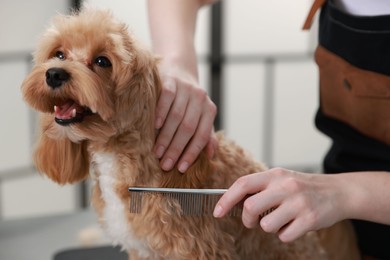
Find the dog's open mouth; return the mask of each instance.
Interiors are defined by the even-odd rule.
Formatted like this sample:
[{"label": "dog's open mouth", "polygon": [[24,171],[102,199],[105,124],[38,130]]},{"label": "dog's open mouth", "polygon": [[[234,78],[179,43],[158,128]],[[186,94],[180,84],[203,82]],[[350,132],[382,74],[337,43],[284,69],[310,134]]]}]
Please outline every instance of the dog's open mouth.
[{"label": "dog's open mouth", "polygon": [[64,126],[75,123],[81,123],[85,116],[91,115],[94,113],[88,107],[82,106],[72,100],[68,100],[63,103],[54,106],[55,120],[57,123]]}]

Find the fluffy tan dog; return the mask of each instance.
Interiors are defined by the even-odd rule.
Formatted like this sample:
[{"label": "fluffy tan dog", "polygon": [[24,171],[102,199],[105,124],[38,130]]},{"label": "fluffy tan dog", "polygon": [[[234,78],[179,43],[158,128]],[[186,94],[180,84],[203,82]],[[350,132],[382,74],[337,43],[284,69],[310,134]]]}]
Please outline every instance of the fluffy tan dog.
[{"label": "fluffy tan dog", "polygon": [[148,199],[141,214],[129,213],[129,186],[200,188],[227,188],[240,176],[266,169],[261,163],[255,161],[239,147],[219,134],[219,146],[213,159],[209,161],[203,153],[185,175],[175,170],[163,173],[152,151],[156,135],[154,127],[154,114],[161,85],[156,65],[158,60],[153,54],[141,46],[128,32],[126,25],[114,19],[110,12],[89,7],[74,15],[57,17],[44,35],[35,55],[35,67],[23,83],[22,90],[25,101],[41,113],[40,138],[34,153],[34,162],[37,170],[59,184],[73,183],[88,178],[90,171],[94,180],[93,204],[99,214],[102,225],[113,242],[122,245],[132,259],[318,259],[352,259],[357,256],[349,226],[339,224],[322,232],[312,232],[292,243],[284,244],[273,234],[267,234],[259,229],[248,230],[243,226],[240,217],[228,217],[218,220],[210,216],[182,216],[176,211],[170,210],[170,204],[160,198]]}]

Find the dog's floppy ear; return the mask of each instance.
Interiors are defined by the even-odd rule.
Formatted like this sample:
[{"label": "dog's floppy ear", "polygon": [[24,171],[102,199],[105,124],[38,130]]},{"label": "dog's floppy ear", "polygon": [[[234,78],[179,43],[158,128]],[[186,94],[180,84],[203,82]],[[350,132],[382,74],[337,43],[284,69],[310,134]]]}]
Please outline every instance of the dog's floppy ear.
[{"label": "dog's floppy ear", "polygon": [[161,90],[161,84],[159,74],[157,67],[159,60],[154,54],[138,41],[124,29],[122,33],[122,42],[117,46],[122,46],[121,59],[113,60],[114,78],[116,85],[115,96],[116,94],[116,116],[123,114],[127,117],[130,111],[131,113],[132,125],[139,129],[147,129],[154,124],[154,113],[157,100]]},{"label": "dog's floppy ear", "polygon": [[38,172],[43,173],[56,182],[60,184],[64,184],[76,182],[85,179],[89,173],[89,159],[87,151],[86,142],[75,143],[66,138],[54,139],[47,135],[50,125],[44,124],[44,120],[42,120],[41,125],[42,127],[39,141],[34,152],[33,161]]}]

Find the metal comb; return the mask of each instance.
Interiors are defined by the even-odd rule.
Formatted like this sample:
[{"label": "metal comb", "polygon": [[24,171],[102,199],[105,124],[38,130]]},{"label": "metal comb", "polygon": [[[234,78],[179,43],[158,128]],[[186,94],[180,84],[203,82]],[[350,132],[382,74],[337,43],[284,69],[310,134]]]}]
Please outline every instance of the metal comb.
[{"label": "metal comb", "polygon": [[[179,205],[180,215],[211,216],[212,216],[213,211],[216,204],[221,197],[226,191],[226,189],[192,189],[170,188],[151,188],[129,187],[130,197],[130,213],[141,213],[144,199],[148,197],[159,197],[166,201],[170,201]],[[237,205],[226,215],[231,216],[240,216],[242,212],[242,208]]]},{"label": "metal comb", "polygon": [[[203,216],[212,216],[216,204],[221,197],[226,191],[226,189],[192,189],[170,188],[158,188],[130,187],[129,189],[130,195],[130,213],[140,214],[142,210],[145,197],[146,198],[154,198],[158,197],[164,200],[162,202],[170,201],[169,205],[175,205],[179,207],[180,215]],[[227,216],[241,216],[242,212],[242,203],[239,203],[232,208],[227,214]],[[260,217],[264,216],[272,211],[272,209],[263,213]]]}]

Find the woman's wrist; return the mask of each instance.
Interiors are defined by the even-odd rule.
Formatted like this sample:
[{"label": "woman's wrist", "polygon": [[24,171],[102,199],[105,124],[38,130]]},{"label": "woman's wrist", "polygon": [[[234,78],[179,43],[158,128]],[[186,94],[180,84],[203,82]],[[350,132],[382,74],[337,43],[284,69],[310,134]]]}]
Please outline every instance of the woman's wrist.
[{"label": "woman's wrist", "polygon": [[341,195],[337,207],[344,213],[343,218],[348,219],[358,219],[382,223],[386,224],[390,224],[389,216],[390,212],[388,208],[389,203],[387,198],[390,194],[388,187],[390,180],[389,175],[390,173],[384,172],[356,172],[352,173],[344,173],[333,176],[338,179],[337,182]]},{"label": "woman's wrist", "polygon": [[170,52],[162,57],[159,66],[161,74],[165,74],[170,75],[179,73],[184,75],[185,74],[190,77],[194,80],[198,81],[198,72],[196,55],[190,51],[184,54],[179,51]]}]

